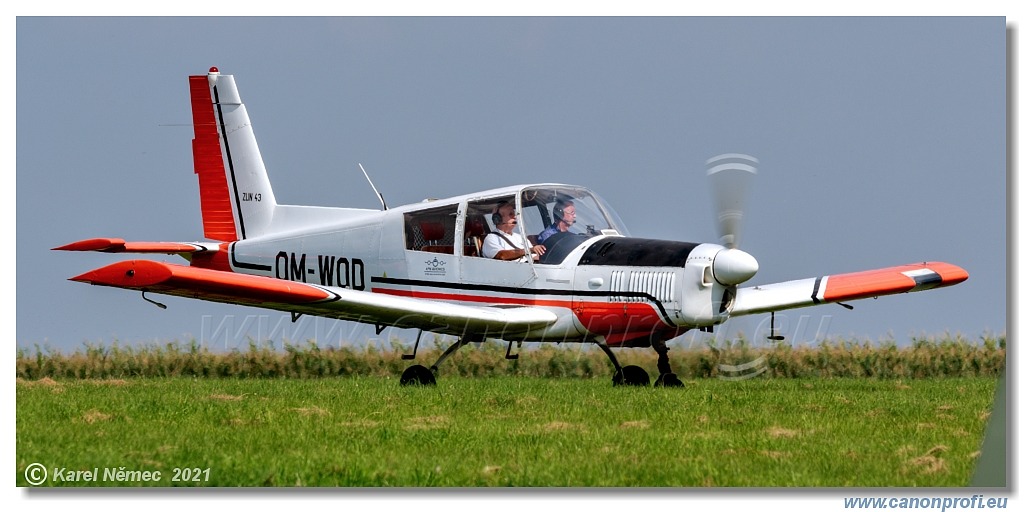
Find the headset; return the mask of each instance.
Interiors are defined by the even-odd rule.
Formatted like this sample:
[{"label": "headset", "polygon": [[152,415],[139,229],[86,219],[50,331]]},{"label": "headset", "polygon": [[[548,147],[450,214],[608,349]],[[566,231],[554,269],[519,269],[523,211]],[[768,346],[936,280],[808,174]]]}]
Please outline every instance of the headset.
[{"label": "headset", "polygon": [[573,203],[570,201],[566,201],[559,199],[555,203],[552,209],[552,214],[556,224],[564,219],[564,209]]},{"label": "headset", "polygon": [[557,201],[553,207],[552,211],[553,217],[556,223],[561,221],[564,217],[564,209],[566,205],[562,201]]},{"label": "headset", "polygon": [[502,201],[496,206],[493,214],[492,215],[492,221],[496,228],[499,225],[504,223],[504,220],[500,211],[505,205],[510,204],[506,201]]}]

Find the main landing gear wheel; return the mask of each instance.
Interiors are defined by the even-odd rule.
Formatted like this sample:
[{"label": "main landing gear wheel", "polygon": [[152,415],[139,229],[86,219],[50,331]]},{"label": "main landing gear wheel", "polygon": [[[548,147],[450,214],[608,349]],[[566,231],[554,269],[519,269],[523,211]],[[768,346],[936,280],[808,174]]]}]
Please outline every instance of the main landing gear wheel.
[{"label": "main landing gear wheel", "polygon": [[400,380],[400,385],[404,386],[413,384],[422,385],[436,385],[435,373],[442,362],[461,347],[471,342],[483,342],[483,336],[479,335],[467,335],[460,339],[455,343],[448,347],[440,357],[429,369],[421,365],[414,365],[406,369],[403,373]]},{"label": "main landing gear wheel", "polygon": [[435,385],[436,381],[433,372],[427,368],[421,365],[413,365],[408,368],[401,374],[400,385],[404,386],[413,385]]},{"label": "main landing gear wheel", "polygon": [[633,365],[628,365],[615,372],[613,376],[613,386],[623,385],[632,386],[648,386],[650,382],[649,376],[643,368]]},{"label": "main landing gear wheel", "polygon": [[656,387],[684,387],[684,383],[673,373],[666,373],[659,376],[656,381],[654,385]]}]

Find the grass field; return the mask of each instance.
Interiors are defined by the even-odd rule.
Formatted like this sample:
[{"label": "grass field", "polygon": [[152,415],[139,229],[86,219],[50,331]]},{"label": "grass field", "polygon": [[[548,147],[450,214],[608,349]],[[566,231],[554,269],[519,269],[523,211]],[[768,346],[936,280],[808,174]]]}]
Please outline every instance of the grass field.
[{"label": "grass field", "polygon": [[[36,462],[48,470],[45,486],[377,486],[456,487],[497,486],[569,487],[590,486],[696,487],[707,486],[780,487],[967,486],[971,477],[997,383],[995,377],[917,379],[819,378],[760,378],[738,381],[707,379],[686,380],[686,389],[613,388],[607,379],[508,377],[469,378],[446,374],[435,387],[399,387],[396,378],[362,377],[291,379],[244,379],[164,378],[23,380],[16,384],[16,485],[27,486],[26,469]],[[101,480],[106,470],[161,471],[159,482],[54,482],[76,471],[96,469]],[[172,482],[176,468],[200,468],[199,482]]]},{"label": "grass field", "polygon": [[[193,340],[189,343],[173,342],[138,346],[108,345],[87,345],[69,354],[36,346],[33,350],[18,348],[16,360],[16,376],[25,379],[99,379],[141,377],[306,378],[365,376],[386,377],[400,375],[411,363],[401,357],[411,349],[396,343],[388,348],[322,347],[311,341],[274,348],[273,344],[252,342],[246,347],[219,353]],[[950,334],[915,338],[910,346],[898,347],[893,341],[873,342],[869,340],[831,339],[813,346],[783,343],[760,345],[741,338],[716,345],[710,342],[687,348],[676,344],[668,354],[676,374],[693,378],[736,377],[727,368],[759,361],[755,369],[769,377],[800,378],[867,377],[889,379],[910,379],[960,377],[999,377],[1005,367],[1006,335],[985,335],[973,340]],[[443,373],[468,377],[501,376],[571,378],[611,378],[613,369],[607,357],[594,346],[573,344],[558,346],[546,344],[520,350],[524,356],[514,361],[505,360],[506,343],[490,342],[466,346],[444,363]],[[639,365],[651,371],[656,365],[656,353],[648,348],[618,349],[617,356],[623,365]],[[418,362],[429,366],[453,342],[436,339],[419,348]]]}]

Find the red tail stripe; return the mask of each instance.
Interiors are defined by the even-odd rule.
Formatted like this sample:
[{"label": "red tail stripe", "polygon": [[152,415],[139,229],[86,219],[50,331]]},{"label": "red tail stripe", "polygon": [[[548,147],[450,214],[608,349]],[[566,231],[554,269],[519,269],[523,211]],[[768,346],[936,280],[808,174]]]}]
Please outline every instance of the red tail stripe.
[{"label": "red tail stripe", "polygon": [[211,93],[207,76],[189,76],[194,129],[193,150],[194,168],[199,180],[204,233],[207,238],[228,242],[238,240],[232,209],[231,196],[228,185]]}]

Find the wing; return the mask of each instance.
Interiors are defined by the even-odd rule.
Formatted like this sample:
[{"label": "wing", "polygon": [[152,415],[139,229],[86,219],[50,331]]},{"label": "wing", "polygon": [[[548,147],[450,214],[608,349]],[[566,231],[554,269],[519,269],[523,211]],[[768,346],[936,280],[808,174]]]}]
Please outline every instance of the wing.
[{"label": "wing", "polygon": [[969,274],[958,266],[940,262],[919,263],[858,272],[818,277],[738,289],[731,316],[737,316],[811,306],[821,304],[848,301],[878,296],[919,291],[952,285],[965,281]]},{"label": "wing", "polygon": [[468,306],[425,299],[400,297],[356,290],[288,281],[272,278],[144,260],[131,260],[108,265],[72,278],[73,281],[219,302],[239,304],[346,320],[407,328],[417,328],[435,332],[458,335],[468,332],[496,338],[512,338],[552,324],[558,319],[554,312],[542,308],[522,306]]}]

